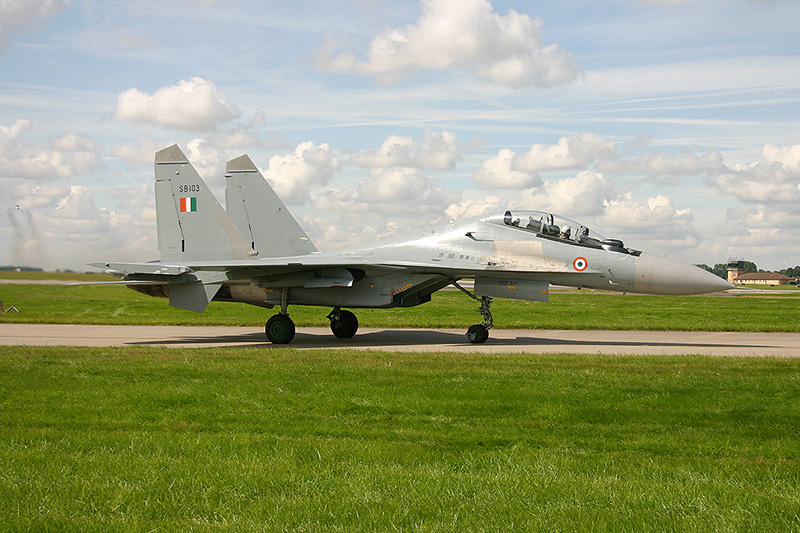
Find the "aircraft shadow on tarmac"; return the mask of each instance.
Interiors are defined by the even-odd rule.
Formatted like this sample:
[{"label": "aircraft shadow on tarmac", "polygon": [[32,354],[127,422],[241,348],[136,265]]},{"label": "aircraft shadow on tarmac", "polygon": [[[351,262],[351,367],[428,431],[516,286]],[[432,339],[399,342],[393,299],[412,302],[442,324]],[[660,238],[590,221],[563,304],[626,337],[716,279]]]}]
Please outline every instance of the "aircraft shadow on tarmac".
[{"label": "aircraft shadow on tarmac", "polygon": [[387,329],[373,332],[363,332],[350,339],[340,339],[331,334],[297,333],[291,344],[275,344],[269,343],[262,332],[237,335],[207,336],[189,336],[162,340],[134,342],[135,345],[192,345],[244,347],[281,348],[352,348],[389,347],[394,346],[406,348],[413,346],[428,347],[438,345],[446,346],[450,349],[455,345],[463,345],[465,350],[473,350],[482,346],[489,351],[492,346],[501,347],[557,346],[572,347],[606,347],[610,346],[629,347],[738,348],[767,348],[768,346],[754,344],[736,343],[669,342],[609,340],[542,338],[531,336],[517,336],[513,338],[490,338],[485,344],[477,345],[468,342],[465,334],[448,331],[430,330],[395,330]]}]

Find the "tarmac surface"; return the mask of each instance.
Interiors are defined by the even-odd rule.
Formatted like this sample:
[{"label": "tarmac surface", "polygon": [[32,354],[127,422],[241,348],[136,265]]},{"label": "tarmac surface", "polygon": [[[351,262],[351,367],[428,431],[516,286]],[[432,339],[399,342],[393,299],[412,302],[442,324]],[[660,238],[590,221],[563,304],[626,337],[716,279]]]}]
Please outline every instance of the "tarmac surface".
[{"label": "tarmac surface", "polygon": [[266,349],[337,349],[342,348],[371,350],[417,352],[491,352],[558,353],[644,355],[675,355],[694,354],[714,356],[781,357],[800,357],[800,333],[704,332],[664,331],[528,330],[493,329],[487,342],[483,344],[471,344],[466,339],[465,330],[395,329],[363,328],[352,339],[339,339],[333,336],[329,328],[298,328],[294,341],[288,345],[274,345],[266,341],[263,329],[251,327],[133,326],[41,324],[0,324],[0,345],[77,346],[154,346],[182,348],[189,347],[229,347],[248,346]]}]

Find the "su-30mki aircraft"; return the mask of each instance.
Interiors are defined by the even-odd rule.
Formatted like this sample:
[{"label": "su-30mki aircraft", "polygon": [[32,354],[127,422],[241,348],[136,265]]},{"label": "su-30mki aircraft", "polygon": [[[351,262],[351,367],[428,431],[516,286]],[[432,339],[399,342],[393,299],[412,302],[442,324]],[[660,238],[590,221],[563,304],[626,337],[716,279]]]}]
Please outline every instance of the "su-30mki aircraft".
[{"label": "su-30mki aircraft", "polygon": [[[290,343],[295,336],[295,326],[288,313],[290,304],[332,307],[328,317],[335,337],[352,338],[359,328],[356,316],[345,308],[377,308],[410,307],[430,301],[432,293],[451,284],[479,302],[483,321],[468,328],[466,336],[471,343],[485,342],[493,325],[490,307],[495,297],[547,302],[550,284],[636,293],[686,295],[721,291],[734,286],[711,273],[690,265],[625,247],[621,241],[600,236],[582,224],[550,214],[531,211],[512,211],[470,219],[402,238],[337,252],[319,252],[246,154],[228,162],[226,173],[226,212],[176,144],[155,153],[155,192],[160,262],[91,263],[122,279],[119,283],[147,295],[169,298],[169,305],[201,313],[212,300],[241,302],[280,310],[266,322],[266,336],[272,343]],[[464,279],[474,279],[474,294],[458,283]]]}]

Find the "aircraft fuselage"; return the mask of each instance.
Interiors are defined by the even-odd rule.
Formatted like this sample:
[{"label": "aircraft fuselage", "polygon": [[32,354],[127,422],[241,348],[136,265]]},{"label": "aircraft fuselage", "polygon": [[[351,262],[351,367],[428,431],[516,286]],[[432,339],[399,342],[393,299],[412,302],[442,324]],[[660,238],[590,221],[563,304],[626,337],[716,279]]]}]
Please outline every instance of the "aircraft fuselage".
[{"label": "aircraft fuselage", "polygon": [[[339,338],[353,337],[359,325],[354,314],[342,308],[381,308],[414,306],[430,301],[431,294],[451,284],[480,302],[483,323],[471,326],[466,335],[471,342],[485,342],[493,323],[490,308],[493,297],[547,302],[551,284],[623,292],[675,295],[708,293],[728,289],[731,285],[713,274],[688,264],[627,248],[620,240],[604,238],[580,223],[551,214],[532,211],[511,211],[448,224],[443,227],[338,252],[319,252],[246,154],[227,163],[226,208],[222,207],[179,147],[174,145],[155,153],[156,218],[161,261],[142,263],[93,263],[123,280],[119,282],[145,294],[169,298],[169,305],[201,313],[212,300],[241,302],[264,307],[279,307],[280,311],[266,323],[267,339],[277,343],[291,342],[295,329],[287,310],[290,305],[330,306],[331,331]],[[474,279],[474,292],[466,291],[458,282],[463,279]]]}]

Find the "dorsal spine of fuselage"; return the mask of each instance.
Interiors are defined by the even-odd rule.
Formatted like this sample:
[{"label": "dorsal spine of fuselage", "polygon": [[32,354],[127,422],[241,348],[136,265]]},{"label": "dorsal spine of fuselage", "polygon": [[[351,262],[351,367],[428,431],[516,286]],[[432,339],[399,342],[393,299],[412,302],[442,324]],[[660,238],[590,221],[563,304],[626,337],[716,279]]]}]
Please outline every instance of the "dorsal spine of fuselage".
[{"label": "dorsal spine of fuselage", "polygon": [[250,242],[253,249],[257,251],[260,257],[281,257],[302,255],[318,251],[315,246],[284,204],[261,174],[248,155],[243,155],[229,161],[226,168],[226,210],[241,233]]},{"label": "dorsal spine of fuselage", "polygon": [[255,254],[217,199],[177,145],[173,145],[155,153],[154,167],[156,211],[159,247],[162,262],[183,264],[195,261],[220,261],[252,258]]}]

